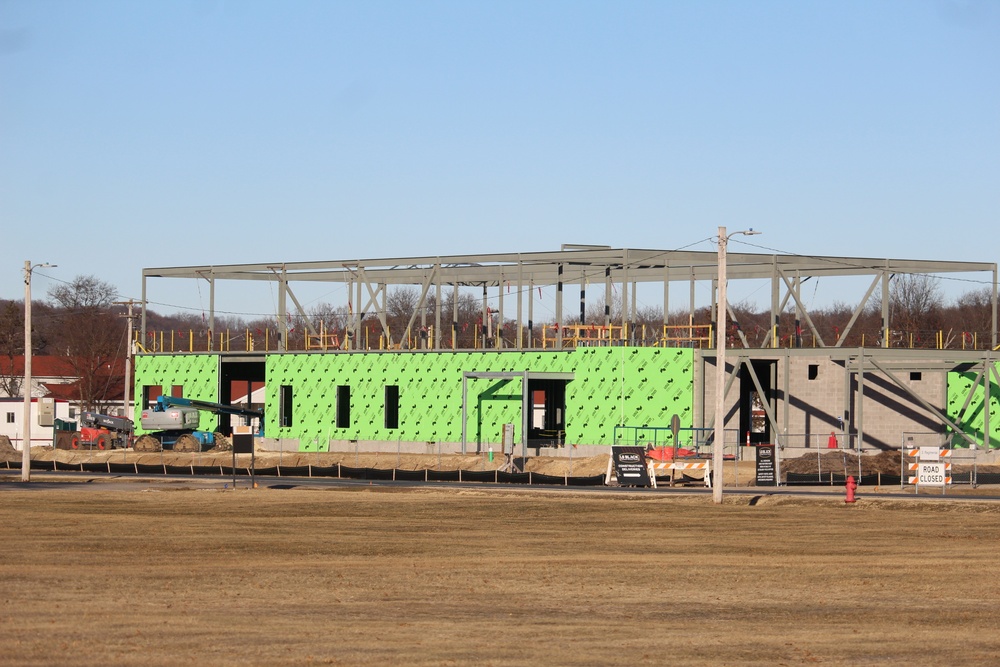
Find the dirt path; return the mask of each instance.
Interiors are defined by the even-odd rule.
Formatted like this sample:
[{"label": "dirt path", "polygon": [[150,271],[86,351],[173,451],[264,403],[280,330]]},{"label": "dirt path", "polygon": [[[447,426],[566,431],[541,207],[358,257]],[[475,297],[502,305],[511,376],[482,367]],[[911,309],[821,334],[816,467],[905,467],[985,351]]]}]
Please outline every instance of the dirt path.
[{"label": "dirt path", "polygon": [[705,497],[439,490],[297,490],[72,492],[8,490],[0,494],[0,627],[3,664],[149,665],[208,664],[606,665],[611,664],[751,665],[996,664],[1000,657],[995,631],[1000,578],[994,554],[1000,534],[1000,507],[988,503],[872,500],[846,507],[841,501],[761,499],[754,507],[733,496],[726,505],[713,506]]}]

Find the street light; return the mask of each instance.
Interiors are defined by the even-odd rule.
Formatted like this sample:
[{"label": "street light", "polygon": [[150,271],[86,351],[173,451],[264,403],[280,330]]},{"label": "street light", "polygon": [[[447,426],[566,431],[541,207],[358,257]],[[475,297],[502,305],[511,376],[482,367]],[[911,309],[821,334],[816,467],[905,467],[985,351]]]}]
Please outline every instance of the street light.
[{"label": "street light", "polygon": [[752,229],[734,232],[727,235],[725,227],[720,226],[718,241],[718,292],[716,338],[716,397],[712,472],[713,500],[717,505],[723,502],[724,423],[725,419],[725,365],[727,306],[726,286],[727,282],[726,259],[726,249],[729,238],[736,235],[755,235],[761,233]]},{"label": "street light", "polygon": [[41,267],[53,267],[57,265],[45,263],[32,265],[30,261],[25,261],[24,273],[25,289],[25,333],[24,356],[24,380],[23,384],[24,402],[24,415],[22,449],[22,471],[21,478],[24,483],[30,481],[31,412],[31,360],[32,356],[31,337],[31,278],[33,269]]}]

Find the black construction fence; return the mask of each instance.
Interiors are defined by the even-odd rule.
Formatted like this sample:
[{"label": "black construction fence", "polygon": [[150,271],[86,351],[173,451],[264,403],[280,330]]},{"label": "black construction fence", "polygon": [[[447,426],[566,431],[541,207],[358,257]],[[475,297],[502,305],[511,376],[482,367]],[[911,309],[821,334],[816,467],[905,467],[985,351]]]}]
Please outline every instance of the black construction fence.
[{"label": "black construction fence", "polygon": [[[94,462],[66,463],[53,460],[31,460],[31,470],[42,472],[78,472],[150,476],[216,476],[220,477],[247,476],[289,478],[331,478],[363,480],[425,482],[476,482],[490,484],[544,485],[557,486],[604,486],[605,474],[589,476],[563,476],[529,472],[508,472],[497,470],[446,470],[424,469],[418,470],[352,467],[338,464],[327,466],[300,465],[294,466],[272,466],[252,469],[244,466],[208,465],[181,465],[111,462]],[[21,470],[21,461],[0,461],[0,468]]]},{"label": "black construction fence", "polygon": [[[360,468],[337,464],[328,466],[299,465],[295,466],[271,466],[252,470],[259,477],[302,478],[332,478],[381,481],[434,482],[452,482],[519,485],[579,486],[604,486],[605,474],[589,476],[566,476],[529,472],[508,472],[497,470],[461,470]],[[218,465],[181,465],[111,462],[64,463],[53,460],[31,460],[31,470],[43,472],[79,472],[149,476],[213,476],[226,477],[251,475],[250,467]],[[845,486],[848,474],[828,471],[805,473],[784,472],[782,483],[788,486]],[[956,485],[989,485],[1000,484],[1000,473],[970,470],[952,473],[952,483]],[[901,475],[874,473],[853,476],[860,487],[897,486],[901,485]],[[0,469],[21,470],[21,461],[0,461]],[[673,483],[703,484],[703,480],[684,476]],[[657,483],[667,485],[670,481],[670,477],[657,477]]]},{"label": "black construction fence", "polygon": [[[785,484],[789,486],[845,486],[847,479],[847,475],[827,471],[820,473],[784,473]],[[951,473],[952,485],[970,485],[975,486],[1000,484],[1000,473],[990,472],[979,472],[972,470]],[[853,475],[858,486],[899,486],[903,483],[900,475],[880,473],[860,475]]]},{"label": "black construction fence", "polygon": [[[826,471],[821,473],[785,473],[785,484],[789,486],[842,486],[846,485],[848,475]],[[867,486],[898,485],[902,482],[900,475],[875,473],[866,475],[852,475],[859,486]]]}]

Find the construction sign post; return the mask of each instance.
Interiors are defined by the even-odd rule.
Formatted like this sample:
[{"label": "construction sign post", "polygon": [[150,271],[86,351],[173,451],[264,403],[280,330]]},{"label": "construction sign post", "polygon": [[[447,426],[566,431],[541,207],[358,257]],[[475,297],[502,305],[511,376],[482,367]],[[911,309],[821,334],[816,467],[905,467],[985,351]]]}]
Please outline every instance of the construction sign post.
[{"label": "construction sign post", "polygon": [[907,481],[915,487],[917,493],[921,486],[941,487],[943,495],[947,486],[952,483],[951,470],[952,465],[950,461],[952,450],[926,446],[903,451],[906,457],[916,460],[907,464],[909,475]]}]

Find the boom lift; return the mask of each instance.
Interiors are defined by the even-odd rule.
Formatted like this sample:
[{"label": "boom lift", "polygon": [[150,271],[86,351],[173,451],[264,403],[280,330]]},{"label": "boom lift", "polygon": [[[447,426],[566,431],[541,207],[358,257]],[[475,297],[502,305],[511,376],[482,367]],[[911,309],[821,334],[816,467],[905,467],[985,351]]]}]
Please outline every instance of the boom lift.
[{"label": "boom lift", "polygon": [[143,430],[148,432],[139,437],[135,443],[135,451],[154,452],[169,448],[176,452],[199,452],[206,446],[210,447],[215,444],[215,433],[199,430],[200,412],[205,411],[215,414],[220,414],[241,416],[247,419],[258,418],[261,428],[263,424],[263,410],[185,398],[160,395],[153,407],[142,411],[140,423]]},{"label": "boom lift", "polygon": [[82,447],[93,448],[100,450],[109,450],[113,448],[127,448],[130,444],[134,426],[132,421],[128,418],[97,413],[92,411],[83,411],[80,416],[80,430],[67,434],[60,434],[56,441],[58,449],[78,449]]}]

